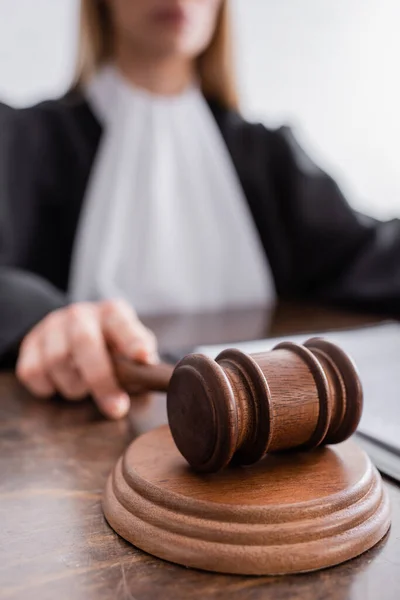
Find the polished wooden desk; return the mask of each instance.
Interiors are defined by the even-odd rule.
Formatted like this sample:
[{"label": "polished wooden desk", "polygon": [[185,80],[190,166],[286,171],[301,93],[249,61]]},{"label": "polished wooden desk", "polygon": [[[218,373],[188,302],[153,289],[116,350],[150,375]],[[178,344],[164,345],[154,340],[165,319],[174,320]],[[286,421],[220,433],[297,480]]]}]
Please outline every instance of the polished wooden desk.
[{"label": "polished wooden desk", "polygon": [[[388,536],[371,551],[345,564],[317,573],[286,577],[260,578],[218,575],[190,570],[152,558],[123,541],[106,524],[100,508],[100,499],[107,474],[127,444],[141,432],[166,420],[164,398],[160,396],[137,400],[129,418],[120,422],[105,422],[89,402],[72,404],[61,401],[42,403],[34,399],[21,389],[12,374],[0,374],[0,381],[0,598],[59,599],[167,600],[219,598],[255,600],[259,599],[396,600],[400,599],[400,487],[386,479],[392,502],[393,524]],[[342,314],[314,308],[282,306],[272,315],[257,311],[193,317],[157,319],[151,323],[157,332],[162,346],[170,349],[188,347],[194,343],[251,338],[357,325],[368,321],[365,317]]]}]

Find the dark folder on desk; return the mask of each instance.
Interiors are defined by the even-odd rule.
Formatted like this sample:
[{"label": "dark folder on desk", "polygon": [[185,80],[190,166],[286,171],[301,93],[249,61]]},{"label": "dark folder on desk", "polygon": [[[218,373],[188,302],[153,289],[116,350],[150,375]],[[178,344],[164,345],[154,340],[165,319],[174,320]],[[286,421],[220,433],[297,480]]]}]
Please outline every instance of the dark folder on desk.
[{"label": "dark folder on desk", "polygon": [[[357,366],[364,389],[364,409],[357,435],[358,441],[365,449],[378,468],[383,472],[400,481],[400,323],[385,323],[380,325],[351,330],[315,333],[311,334],[324,337],[341,346],[353,359]],[[289,337],[291,341],[302,342],[311,335],[303,334],[293,336],[229,344],[230,347],[236,347],[246,352],[253,353],[271,348],[277,343]],[[227,345],[199,347],[195,350],[214,356]]]}]

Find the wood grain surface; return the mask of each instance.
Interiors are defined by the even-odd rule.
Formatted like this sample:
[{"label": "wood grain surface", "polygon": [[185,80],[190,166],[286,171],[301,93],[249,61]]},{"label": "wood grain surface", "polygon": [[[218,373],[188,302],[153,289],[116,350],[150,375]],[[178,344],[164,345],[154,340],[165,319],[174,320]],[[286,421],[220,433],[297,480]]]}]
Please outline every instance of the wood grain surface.
[{"label": "wood grain surface", "polygon": [[[302,345],[286,341],[277,345],[271,350],[254,354],[247,354],[236,349],[226,349],[214,359],[200,354],[188,354],[177,364],[168,387],[167,398],[168,421],[174,441],[181,454],[197,472],[218,472],[232,462],[243,465],[253,464],[262,458],[266,453],[292,449],[312,449],[327,443],[340,443],[354,433],[361,417],[363,397],[361,382],[353,362],[341,348],[326,339],[312,337]],[[165,368],[161,365],[148,367],[150,372]]]},{"label": "wood grain surface", "polygon": [[307,452],[269,454],[256,464],[246,467],[231,467],[214,474],[199,474],[189,467],[175,445],[168,426],[162,426],[144,434],[134,441],[118,461],[108,479],[103,499],[104,514],[115,531],[134,545],[158,557],[186,566],[214,572],[247,575],[302,573],[332,566],[353,558],[375,545],[387,532],[390,525],[390,508],[386,490],[379,474],[363,451],[352,441]]},{"label": "wood grain surface", "polygon": [[[34,399],[21,389],[12,374],[0,374],[0,507],[1,530],[0,555],[0,598],[43,600],[90,600],[94,599],[133,600],[202,600],[206,598],[237,600],[318,600],[397,600],[400,596],[400,490],[398,485],[385,478],[392,506],[392,527],[390,533],[375,547],[361,556],[339,566],[311,574],[276,577],[248,577],[212,574],[184,568],[152,557],[133,547],[113,532],[104,519],[101,508],[101,496],[109,472],[127,445],[139,434],[167,421],[164,396],[137,399],[129,417],[121,422],[106,422],[90,403],[69,403],[59,400],[43,403]],[[304,306],[280,305],[273,315],[263,311],[162,318],[147,322],[157,331],[162,347],[168,349],[190,347],[197,342],[214,342],[312,331],[372,323],[374,319]]]}]

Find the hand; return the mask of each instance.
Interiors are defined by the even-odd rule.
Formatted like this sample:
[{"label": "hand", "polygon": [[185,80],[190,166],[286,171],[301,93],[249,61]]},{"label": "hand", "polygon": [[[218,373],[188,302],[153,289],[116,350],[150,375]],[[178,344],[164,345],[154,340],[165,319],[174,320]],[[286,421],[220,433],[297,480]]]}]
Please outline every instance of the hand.
[{"label": "hand", "polygon": [[145,363],[158,363],[156,340],[154,334],[142,324],[129,304],[121,300],[94,303],[78,303],[50,313],[28,333],[22,342],[16,369],[17,377],[33,394],[42,397],[49,397],[57,392],[70,400],[77,400],[91,394],[102,413],[107,417],[117,419],[126,415],[130,406],[129,396],[121,390],[115,377],[108,348],[112,348],[126,357]]}]

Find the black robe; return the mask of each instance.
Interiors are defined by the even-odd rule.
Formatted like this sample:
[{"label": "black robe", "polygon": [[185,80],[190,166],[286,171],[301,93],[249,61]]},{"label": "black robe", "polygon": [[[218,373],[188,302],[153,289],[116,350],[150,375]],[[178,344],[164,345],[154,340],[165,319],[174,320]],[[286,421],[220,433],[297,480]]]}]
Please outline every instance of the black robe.
[{"label": "black robe", "polygon": [[[398,220],[384,223],[359,215],[351,208],[333,180],[315,165],[299,146],[288,128],[270,130],[260,124],[249,124],[238,114],[210,101],[211,109],[230,153],[272,270],[277,293],[280,298],[310,300],[398,315],[400,311],[400,224]],[[49,312],[65,304],[72,250],[87,182],[103,130],[80,91],[72,91],[62,98],[22,110],[3,110],[0,122],[0,365],[15,359],[19,343],[26,332]]]}]

